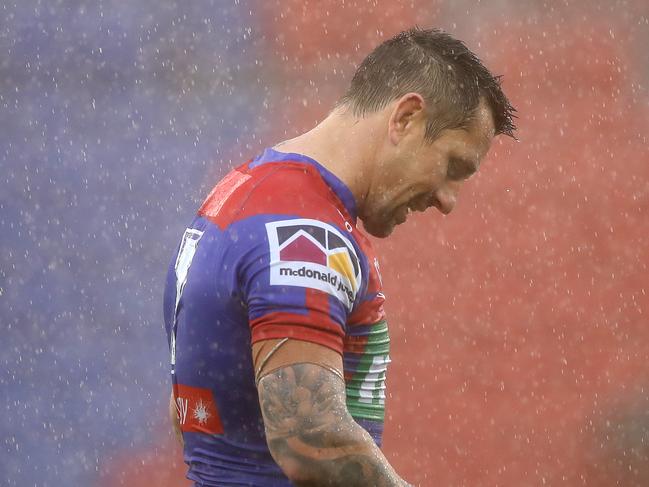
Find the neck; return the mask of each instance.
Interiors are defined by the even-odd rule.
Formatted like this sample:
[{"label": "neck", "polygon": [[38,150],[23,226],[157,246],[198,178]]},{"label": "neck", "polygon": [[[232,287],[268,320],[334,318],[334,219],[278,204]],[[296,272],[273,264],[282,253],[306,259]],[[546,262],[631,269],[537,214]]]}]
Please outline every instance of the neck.
[{"label": "neck", "polygon": [[354,196],[359,214],[362,214],[362,210],[372,177],[371,170],[376,149],[370,142],[376,139],[377,124],[374,115],[359,119],[343,108],[337,108],[315,127],[309,131],[295,138],[276,145],[275,149],[284,152],[293,152],[303,154],[316,160],[324,167],[346,184]]}]

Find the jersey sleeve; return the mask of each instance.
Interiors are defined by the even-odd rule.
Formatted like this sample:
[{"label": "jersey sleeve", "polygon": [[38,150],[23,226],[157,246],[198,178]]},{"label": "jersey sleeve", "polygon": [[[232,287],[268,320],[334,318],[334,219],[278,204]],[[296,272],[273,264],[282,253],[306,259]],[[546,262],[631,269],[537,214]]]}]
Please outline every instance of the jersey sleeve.
[{"label": "jersey sleeve", "polygon": [[239,276],[241,288],[247,308],[253,343],[262,340],[288,337],[320,344],[342,353],[347,317],[352,312],[362,283],[361,268],[356,248],[349,236],[333,223],[322,218],[296,218],[259,216],[248,222],[249,228],[246,233],[254,238],[256,244],[240,261]]}]

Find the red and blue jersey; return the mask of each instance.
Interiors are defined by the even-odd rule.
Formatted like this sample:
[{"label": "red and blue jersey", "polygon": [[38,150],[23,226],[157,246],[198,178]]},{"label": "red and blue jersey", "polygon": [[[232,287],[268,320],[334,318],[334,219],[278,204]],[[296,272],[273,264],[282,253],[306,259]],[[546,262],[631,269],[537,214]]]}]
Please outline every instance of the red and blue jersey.
[{"label": "red and blue jersey", "polygon": [[174,397],[184,439],[184,458],[189,467],[188,478],[200,485],[239,485],[288,486],[292,485],[275,463],[267,447],[254,376],[251,345],[259,340],[289,338],[325,345],[342,355],[349,413],[380,444],[383,430],[386,368],[389,361],[389,337],[384,313],[379,268],[368,238],[357,228],[355,200],[348,186],[310,157],[266,149],[260,156],[230,172],[211,192],[184,233],[169,268],[164,297],[164,319],[170,346]]}]

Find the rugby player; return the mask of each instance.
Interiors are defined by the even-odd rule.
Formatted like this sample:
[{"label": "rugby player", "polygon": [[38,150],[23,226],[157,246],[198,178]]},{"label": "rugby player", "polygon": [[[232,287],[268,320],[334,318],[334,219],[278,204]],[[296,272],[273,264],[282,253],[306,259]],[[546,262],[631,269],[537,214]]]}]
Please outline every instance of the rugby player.
[{"label": "rugby player", "polygon": [[380,450],[385,408],[386,370],[389,359],[389,337],[378,263],[369,240],[357,224],[359,219],[368,233],[382,239],[407,220],[409,213],[434,207],[446,215],[454,209],[462,183],[478,169],[496,134],[514,135],[513,110],[498,81],[462,42],[437,30],[410,29],[379,45],[359,66],[348,90],[328,116],[312,130],[268,149],[231,172],[215,186],[184,233],[169,268],[164,299],[165,322],[171,351],[172,383],[171,412],[182,437],[189,479],[202,486],[396,486],[409,485],[396,473]]}]

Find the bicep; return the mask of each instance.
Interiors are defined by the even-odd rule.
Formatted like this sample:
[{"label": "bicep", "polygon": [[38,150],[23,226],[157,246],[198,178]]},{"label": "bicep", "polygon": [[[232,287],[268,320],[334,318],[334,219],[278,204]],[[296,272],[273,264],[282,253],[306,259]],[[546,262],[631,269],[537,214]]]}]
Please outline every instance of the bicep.
[{"label": "bicep", "polygon": [[321,366],[309,363],[298,363],[279,368],[263,377],[258,384],[259,398],[269,443],[303,437],[307,435],[313,436],[324,425],[339,423],[341,419],[349,414],[346,409],[344,383],[335,374]]},{"label": "bicep", "polygon": [[328,347],[316,343],[288,338],[264,340],[252,344],[252,353],[255,375],[257,382],[265,375],[279,368],[299,363],[309,363],[317,365],[329,370],[343,380],[343,366],[341,354]]},{"label": "bicep", "polygon": [[264,376],[259,382],[258,389],[268,445],[273,456],[283,470],[292,480],[297,482],[305,476],[313,475],[318,477],[318,472],[327,464],[352,453],[358,449],[358,445],[369,440],[366,433],[353,421],[346,408],[344,383],[336,374],[321,366],[309,363],[297,363],[282,367]]},{"label": "bicep", "polygon": [[313,343],[291,339],[267,340],[253,344],[253,358],[260,402],[269,446],[272,450],[291,437],[299,437],[325,425],[339,423],[342,417],[351,419],[346,407],[346,396],[341,355],[327,347]]}]

